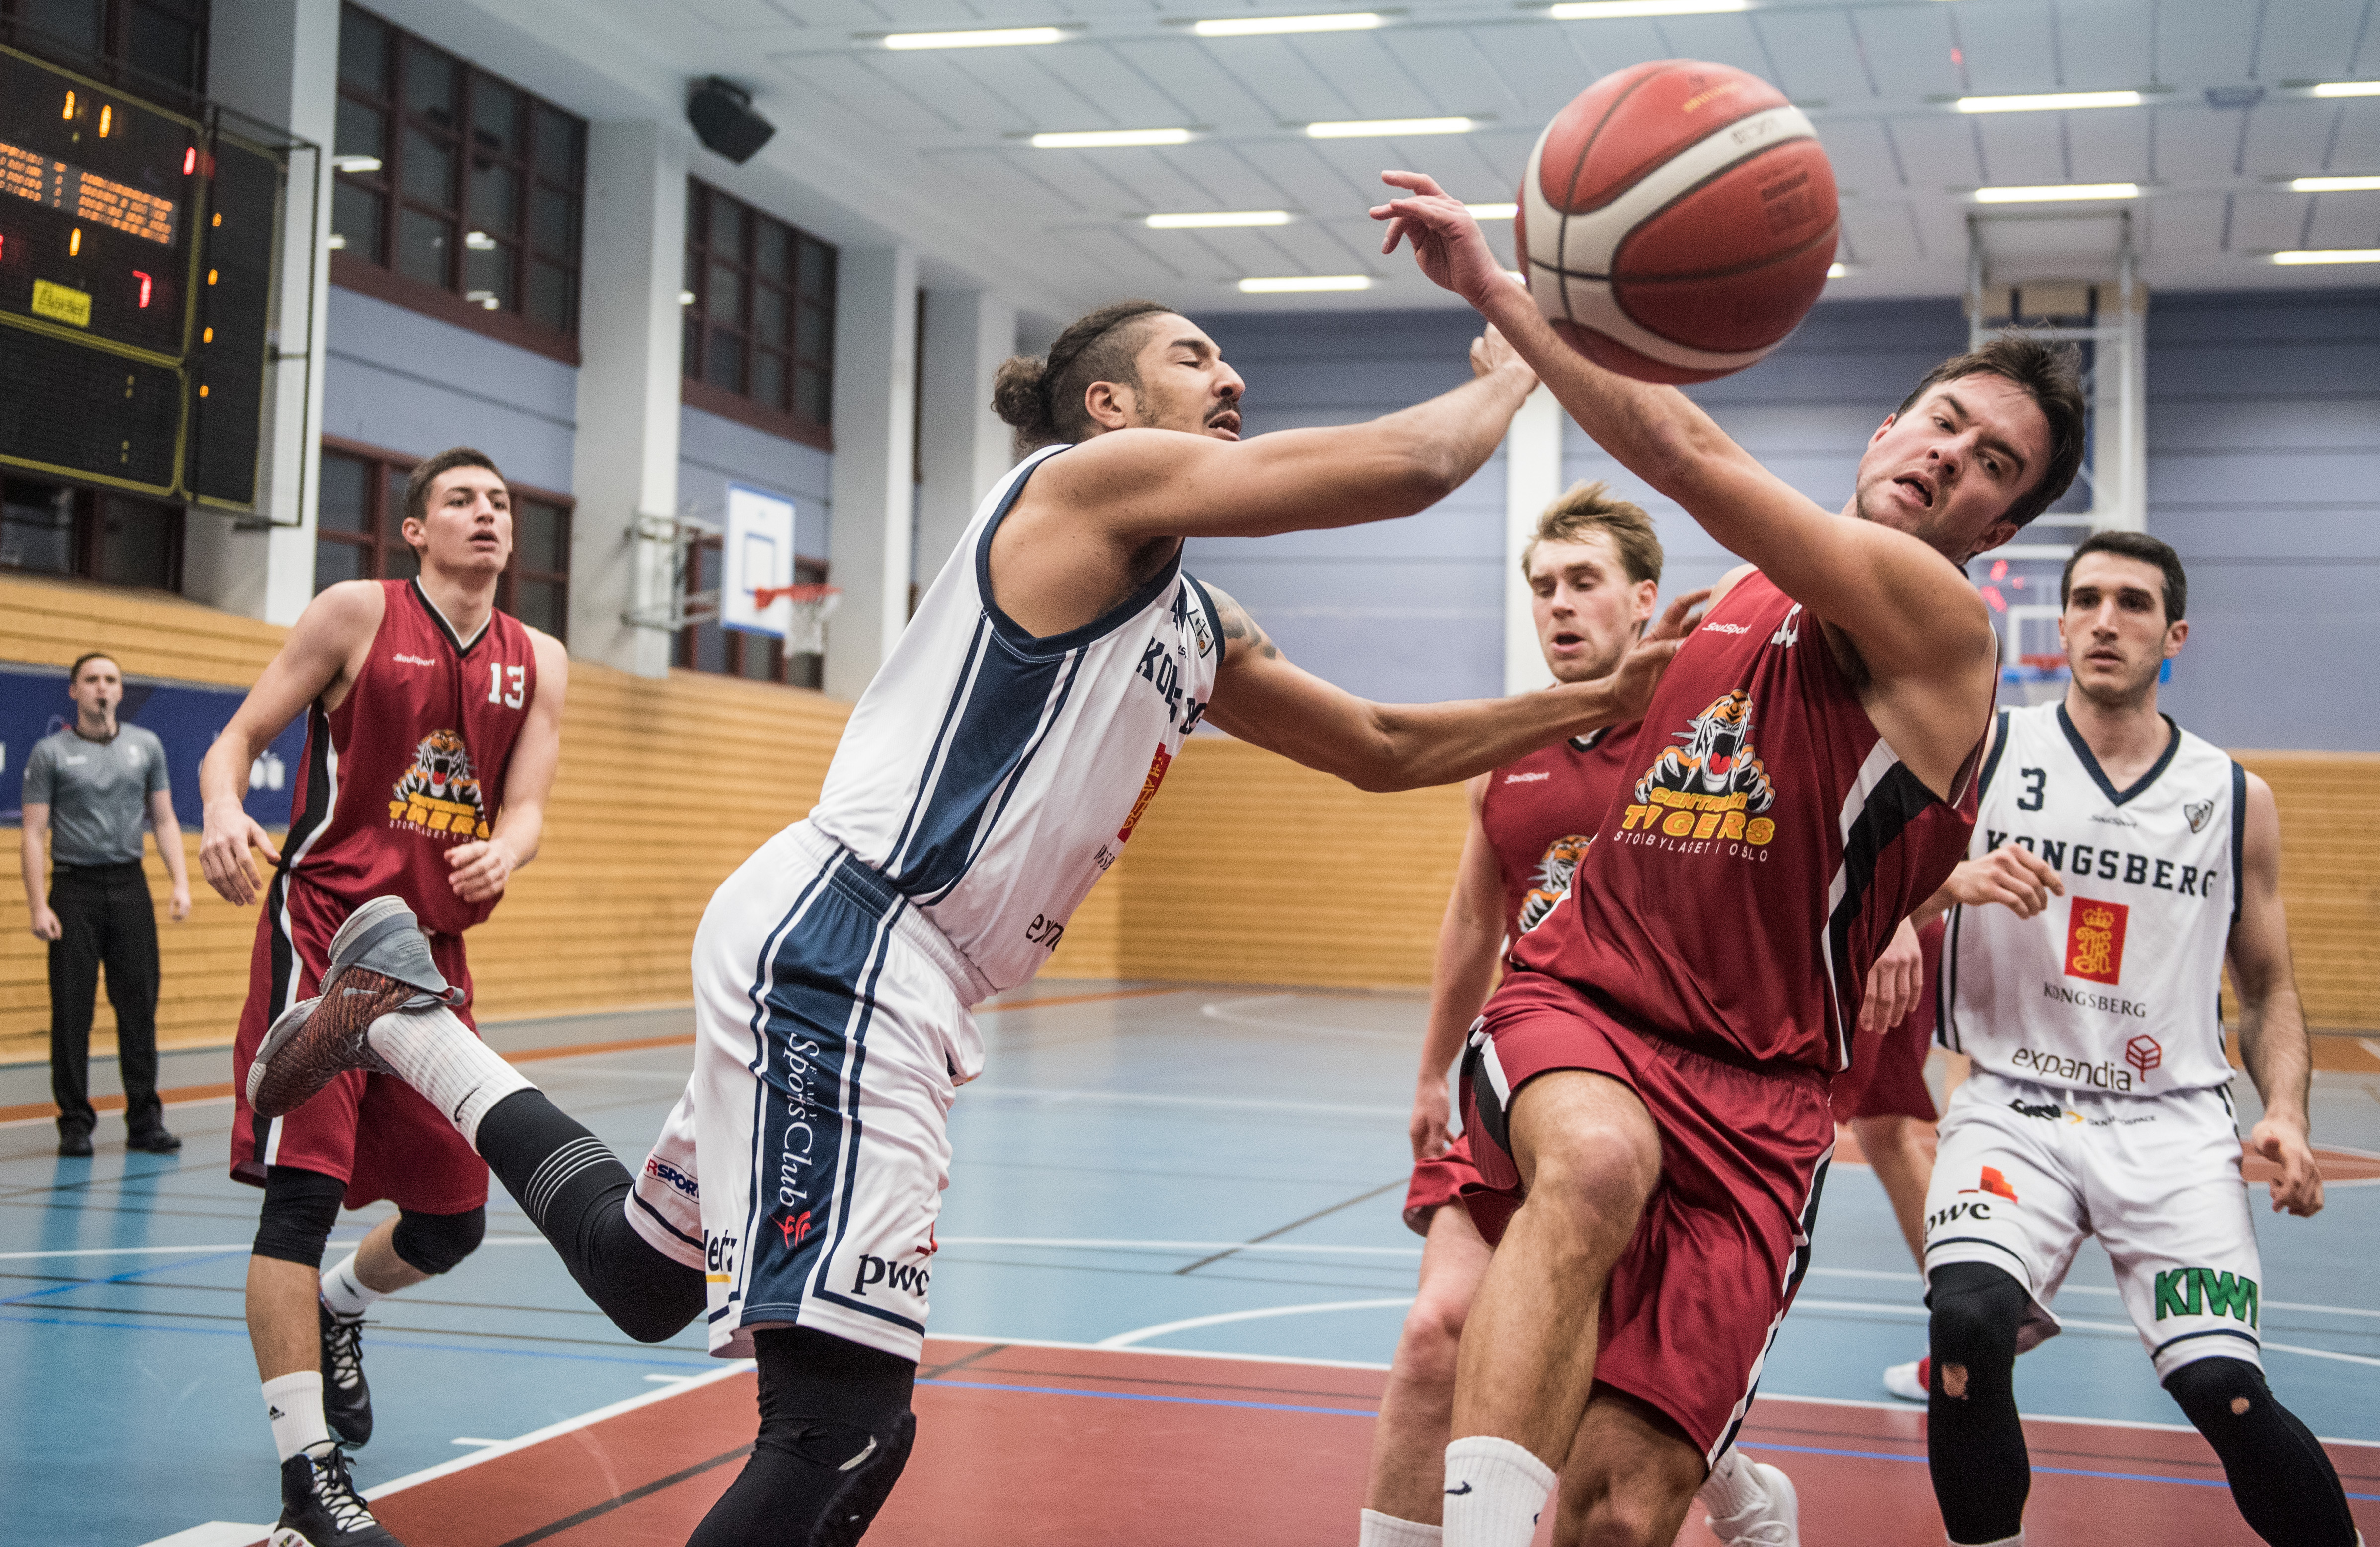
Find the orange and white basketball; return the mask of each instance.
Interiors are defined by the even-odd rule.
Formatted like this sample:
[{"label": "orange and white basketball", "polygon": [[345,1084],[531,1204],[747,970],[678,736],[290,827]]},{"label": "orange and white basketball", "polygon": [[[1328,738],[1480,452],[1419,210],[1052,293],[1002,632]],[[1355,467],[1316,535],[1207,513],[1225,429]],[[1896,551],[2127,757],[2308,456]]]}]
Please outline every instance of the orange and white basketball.
[{"label": "orange and white basketball", "polygon": [[1645,63],[1607,77],[1578,96],[1553,119],[1531,153],[1520,192],[1516,231],[1522,272],[1539,308],[1565,339],[1599,365],[1642,381],[1681,384],[1713,380],[1753,364],[1789,335],[1820,296],[1837,246],[1838,208],[1834,174],[1808,120],[1779,91],[1744,71],[1722,65],[1675,60]]}]

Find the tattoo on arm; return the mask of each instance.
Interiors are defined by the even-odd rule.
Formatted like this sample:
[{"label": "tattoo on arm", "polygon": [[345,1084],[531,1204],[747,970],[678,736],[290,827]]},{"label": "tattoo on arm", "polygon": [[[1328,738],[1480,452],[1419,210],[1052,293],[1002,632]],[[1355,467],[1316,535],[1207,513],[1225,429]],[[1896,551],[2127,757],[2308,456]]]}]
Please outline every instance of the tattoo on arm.
[{"label": "tattoo on arm", "polygon": [[1225,640],[1234,642],[1245,641],[1244,648],[1260,653],[1266,659],[1278,659],[1281,653],[1262,628],[1244,608],[1226,593],[1209,585],[1206,589],[1215,601]]}]

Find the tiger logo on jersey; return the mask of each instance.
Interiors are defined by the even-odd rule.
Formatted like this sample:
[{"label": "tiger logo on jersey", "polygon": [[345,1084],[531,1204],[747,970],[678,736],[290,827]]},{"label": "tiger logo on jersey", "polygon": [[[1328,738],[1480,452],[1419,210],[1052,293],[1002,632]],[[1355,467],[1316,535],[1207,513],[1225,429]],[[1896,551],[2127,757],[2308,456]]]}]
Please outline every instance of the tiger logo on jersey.
[{"label": "tiger logo on jersey", "polygon": [[1546,918],[1569,891],[1576,869],[1592,841],[1592,836],[1572,834],[1558,838],[1548,847],[1536,869],[1531,888],[1524,894],[1516,920],[1516,932],[1526,933]]},{"label": "tiger logo on jersey", "polygon": [[423,738],[418,745],[414,763],[395,786],[388,807],[391,820],[423,831],[484,839],[490,834],[480,783],[463,739],[453,730],[437,730]]},{"label": "tiger logo on jersey", "polygon": [[1763,847],[1774,838],[1775,823],[1765,816],[1777,800],[1774,786],[1752,743],[1753,709],[1747,692],[1738,688],[1718,699],[1691,720],[1687,731],[1671,734],[1684,745],[1665,749],[1637,782],[1625,812],[1621,831],[1659,832],[1670,838],[1738,841]]}]

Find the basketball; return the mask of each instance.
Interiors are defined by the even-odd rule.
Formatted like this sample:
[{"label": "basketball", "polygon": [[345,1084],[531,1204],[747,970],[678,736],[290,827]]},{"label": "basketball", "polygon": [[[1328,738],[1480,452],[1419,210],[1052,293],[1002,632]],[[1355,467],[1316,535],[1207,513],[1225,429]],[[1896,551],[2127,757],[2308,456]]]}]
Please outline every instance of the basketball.
[{"label": "basketball", "polygon": [[1571,102],[1548,125],[1529,157],[1518,200],[1515,235],[1522,272],[1538,306],[1563,338],[1600,366],[1645,381],[1682,385],[1720,378],[1757,361],[1789,335],[1819,297],[1837,248],[1838,209],[1833,171],[1808,119],[1775,87],[1740,69],[1694,60],[1647,62],[1606,77]]}]

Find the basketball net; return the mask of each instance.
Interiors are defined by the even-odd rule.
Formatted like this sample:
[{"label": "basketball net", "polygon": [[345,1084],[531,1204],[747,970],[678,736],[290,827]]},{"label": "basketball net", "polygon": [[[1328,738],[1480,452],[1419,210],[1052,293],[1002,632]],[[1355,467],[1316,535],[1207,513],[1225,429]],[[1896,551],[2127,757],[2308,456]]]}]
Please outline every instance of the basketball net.
[{"label": "basketball net", "polygon": [[792,615],[783,641],[787,654],[822,654],[825,619],[837,608],[842,593],[839,587],[822,584],[797,584],[789,586],[756,587],[752,593],[755,611],[764,611],[781,600],[790,600]]}]

